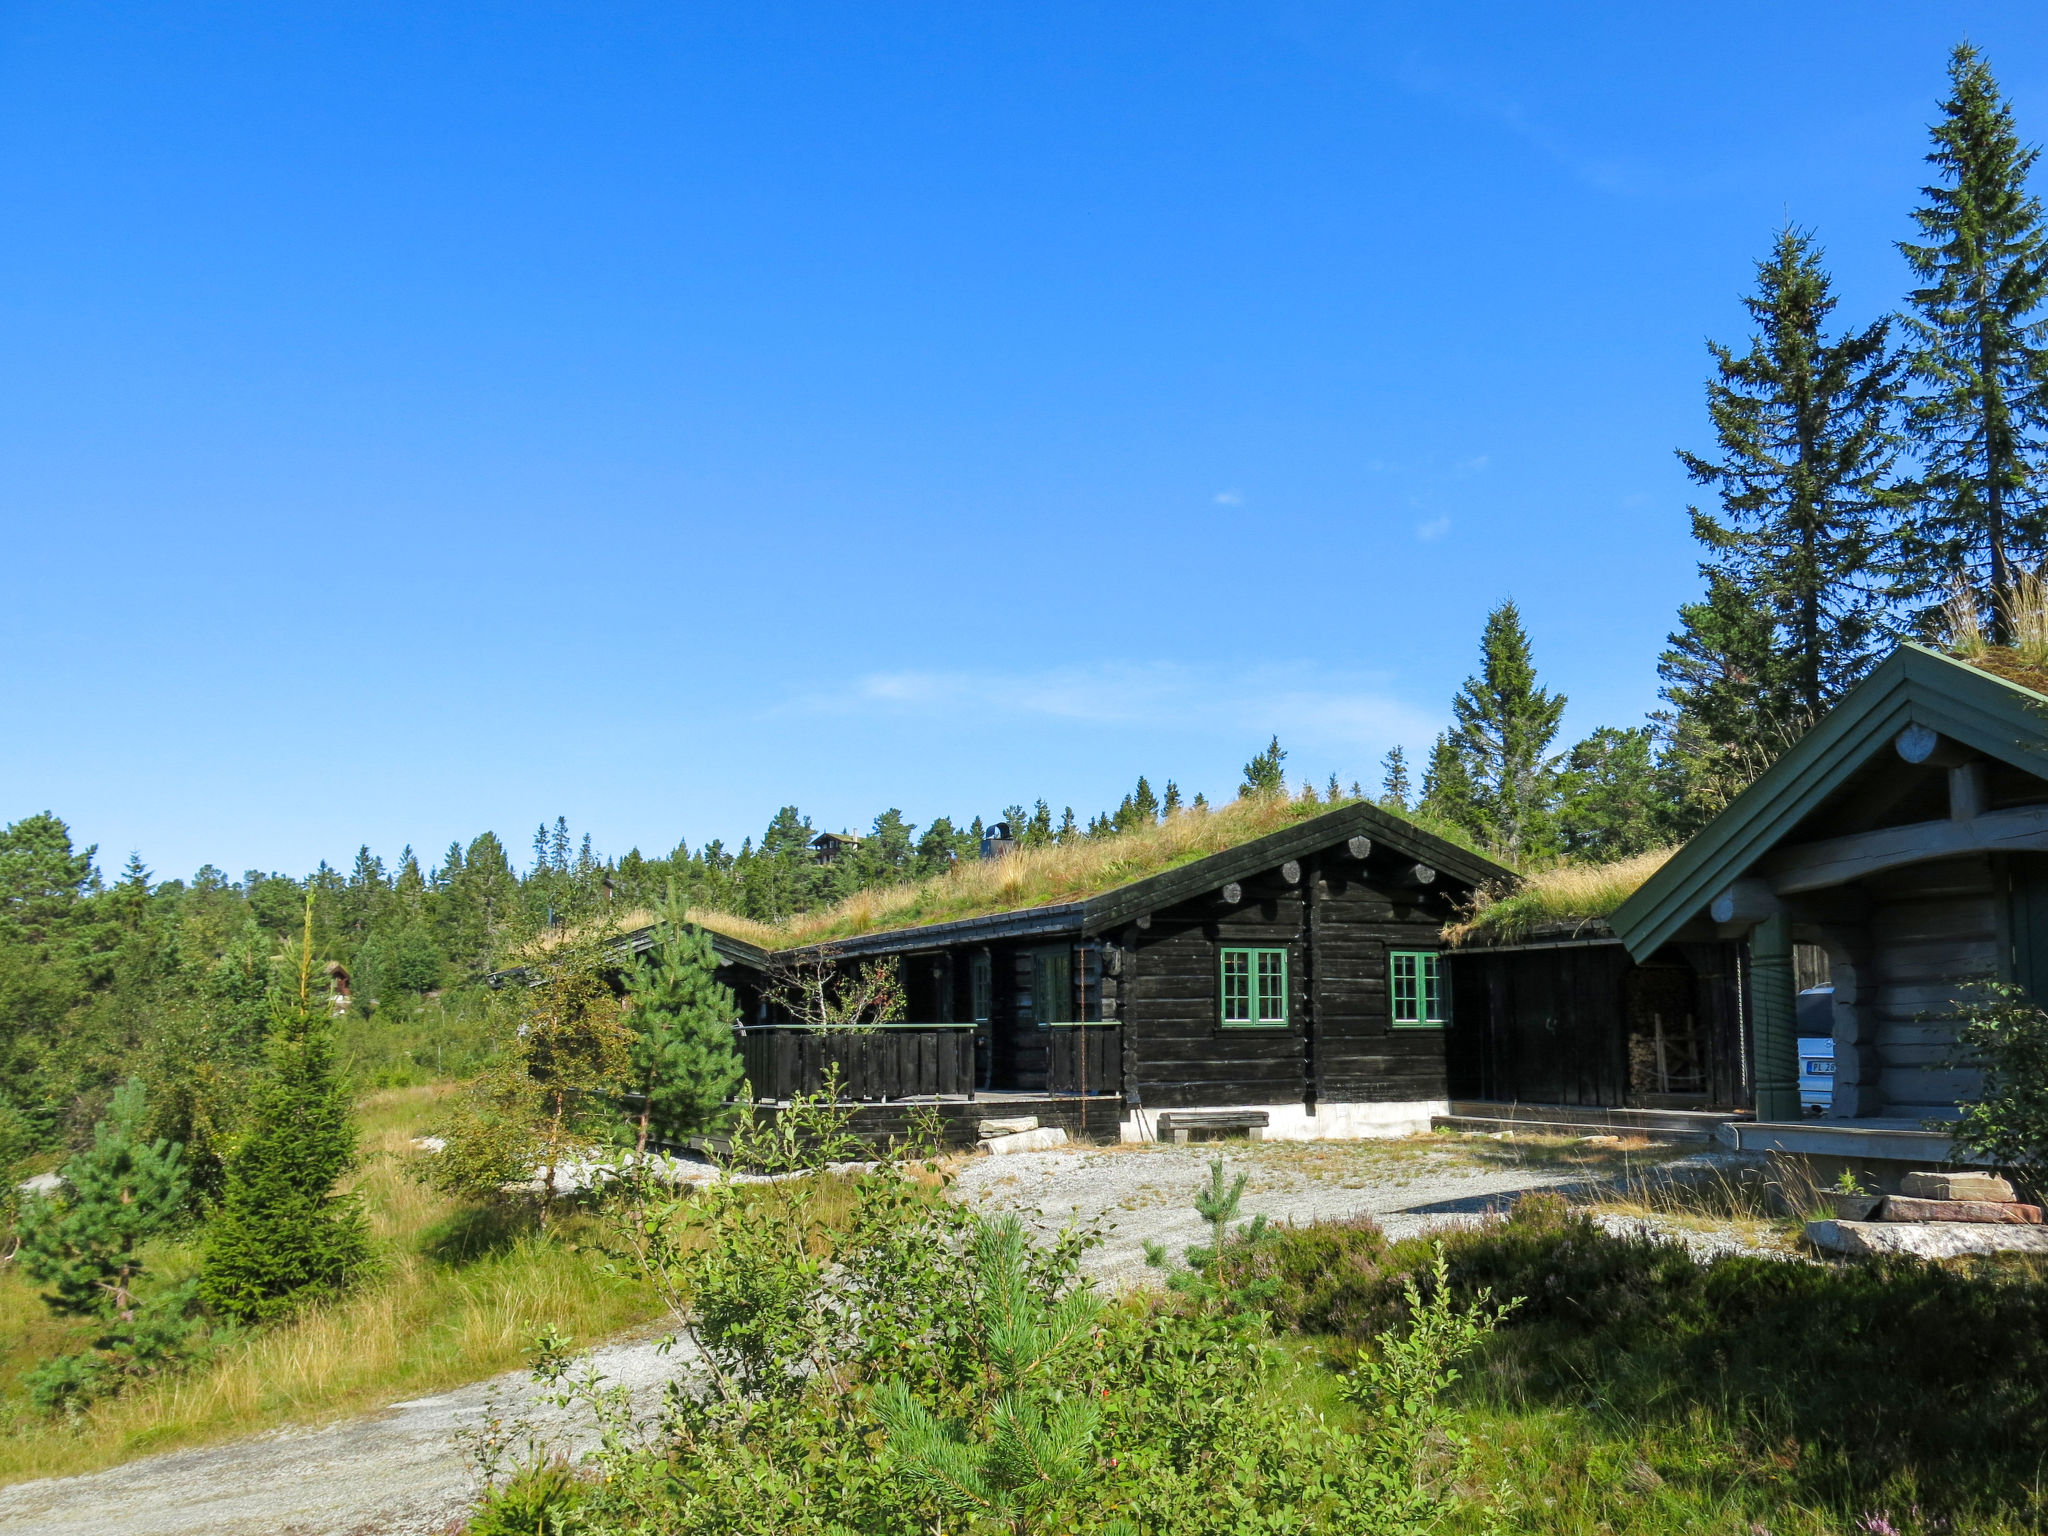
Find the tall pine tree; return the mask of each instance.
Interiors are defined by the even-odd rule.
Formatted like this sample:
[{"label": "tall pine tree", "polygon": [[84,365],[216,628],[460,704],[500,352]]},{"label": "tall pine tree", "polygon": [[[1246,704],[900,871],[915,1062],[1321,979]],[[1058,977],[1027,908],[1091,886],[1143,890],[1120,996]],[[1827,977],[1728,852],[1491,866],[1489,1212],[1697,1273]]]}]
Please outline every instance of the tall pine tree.
[{"label": "tall pine tree", "polygon": [[716,981],[717,959],[707,934],[688,922],[672,890],[649,952],[638,961],[630,981],[631,1083],[643,1099],[638,1122],[637,1150],[644,1153],[651,1130],[673,1140],[718,1130],[729,1116],[728,1103],[745,1076],[732,1032],[739,1013],[733,992]]},{"label": "tall pine tree", "polygon": [[[1558,760],[1551,749],[1567,699],[1538,687],[1529,641],[1515,604],[1509,599],[1490,613],[1481,637],[1482,666],[1453,700],[1455,724],[1433,752],[1425,798],[1462,823],[1510,864],[1547,852],[1552,843]],[[1450,804],[1451,791],[1462,787],[1469,800],[1462,814]]]},{"label": "tall pine tree", "polygon": [[1669,781],[1665,797],[1672,806],[1673,835],[1688,836],[1713,817],[1802,733],[1811,720],[1799,699],[1790,654],[1777,646],[1777,625],[1769,608],[1724,572],[1703,565],[1709,588],[1703,600],[1680,607],[1681,629],[1671,635],[1657,667],[1668,707],[1655,718],[1663,740],[1662,768]]},{"label": "tall pine tree", "polygon": [[1904,532],[1901,565],[1916,578],[1917,596],[1938,605],[1958,573],[1969,580],[1986,610],[1994,643],[2010,643],[2010,624],[2001,602],[2018,571],[2038,567],[2048,555],[2048,521],[2038,484],[2048,423],[2048,323],[2037,317],[2048,290],[2048,234],[2042,227],[2042,204],[2026,187],[2039,151],[2019,141],[2012,114],[1983,58],[1967,44],[1956,47],[1950,61],[1951,93],[1932,132],[1939,183],[1922,189],[1927,204],[1913,213],[1925,242],[1901,242],[1900,249],[1922,285],[1911,293],[1911,368],[1918,390],[1907,421],[1924,466],[1924,501]]},{"label": "tall pine tree", "polygon": [[246,1131],[227,1160],[220,1209],[207,1230],[201,1296],[216,1313],[244,1322],[266,1322],[309,1300],[338,1293],[368,1268],[370,1256],[364,1215],[354,1195],[336,1194],[335,1184],[356,1165],[356,1131],[346,1090],[334,1068],[332,1011],[314,984],[312,901],[308,898],[304,931],[289,971],[273,989],[266,1066],[251,1090]]},{"label": "tall pine tree", "polygon": [[1891,476],[1900,445],[1890,423],[1899,399],[1901,364],[1887,349],[1887,319],[1831,339],[1826,324],[1837,303],[1812,234],[1787,226],[1757,269],[1757,290],[1743,302],[1757,328],[1745,354],[1709,341],[1717,371],[1706,393],[1719,456],[1678,453],[1692,479],[1719,491],[1722,517],[1691,508],[1694,535],[1713,552],[1709,564],[1760,601],[1778,624],[1798,697],[1811,717],[1823,712],[1866,669],[1881,633],[1885,546],[1894,516],[1907,497]]}]

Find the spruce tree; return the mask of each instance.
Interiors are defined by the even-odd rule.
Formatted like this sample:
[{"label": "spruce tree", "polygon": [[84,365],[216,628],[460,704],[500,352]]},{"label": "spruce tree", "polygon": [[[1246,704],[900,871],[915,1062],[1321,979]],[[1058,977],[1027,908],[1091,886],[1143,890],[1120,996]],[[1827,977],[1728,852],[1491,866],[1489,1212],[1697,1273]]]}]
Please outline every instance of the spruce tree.
[{"label": "spruce tree", "polygon": [[1515,604],[1509,599],[1490,613],[1481,638],[1482,666],[1452,701],[1456,723],[1448,738],[1470,787],[1470,828],[1510,864],[1546,851],[1551,843],[1557,760],[1550,750],[1567,700],[1537,686],[1530,645]]},{"label": "spruce tree", "polygon": [[1563,849],[1572,856],[1595,860],[1618,860],[1648,851],[1666,839],[1670,820],[1653,750],[1655,730],[1649,726],[1633,728],[1600,727],[1570,750],[1562,772],[1562,803],[1558,816],[1558,832]]},{"label": "spruce tree", "polygon": [[1673,835],[1685,837],[1716,815],[1810,725],[1792,674],[1793,658],[1776,645],[1776,621],[1765,605],[1724,573],[1706,565],[1708,590],[1704,600],[1680,607],[1681,629],[1671,635],[1657,667],[1669,708],[1655,718],[1663,739],[1662,773],[1667,776]]},{"label": "spruce tree", "polygon": [[332,1013],[314,984],[312,904],[308,898],[304,931],[290,970],[273,989],[266,1066],[252,1087],[245,1132],[227,1159],[221,1205],[206,1234],[200,1296],[216,1313],[246,1323],[266,1322],[309,1300],[338,1293],[368,1268],[370,1258],[365,1218],[354,1195],[337,1195],[335,1185],[356,1163],[356,1132],[347,1091],[334,1069]]},{"label": "spruce tree", "polygon": [[1469,757],[1452,731],[1440,732],[1432,746],[1431,755],[1424,769],[1418,810],[1427,816],[1460,828],[1476,837],[1483,836],[1483,825],[1477,809]]},{"label": "spruce tree", "polygon": [[1380,804],[1387,808],[1404,812],[1408,809],[1411,783],[1404,749],[1398,744],[1389,749],[1382,762],[1383,780]]},{"label": "spruce tree", "polygon": [[1894,516],[1907,497],[1891,477],[1900,444],[1890,424],[1899,400],[1901,364],[1887,349],[1887,319],[1831,339],[1826,326],[1836,302],[1813,235],[1788,225],[1757,269],[1757,291],[1743,302],[1757,328],[1744,355],[1709,341],[1717,372],[1706,393],[1719,457],[1678,453],[1692,479],[1720,494],[1722,517],[1691,508],[1694,535],[1713,552],[1710,564],[1763,602],[1779,625],[1798,696],[1810,715],[1817,716],[1861,676],[1881,635],[1885,547]]},{"label": "spruce tree", "polygon": [[1240,798],[1276,798],[1285,795],[1285,783],[1282,766],[1287,755],[1275,735],[1270,741],[1268,747],[1244,766],[1243,777],[1238,792]]},{"label": "spruce tree", "polygon": [[644,1099],[638,1122],[637,1150],[644,1154],[651,1129],[671,1140],[717,1131],[729,1117],[728,1104],[745,1076],[732,1032],[739,1013],[733,992],[716,981],[717,958],[707,934],[687,922],[672,890],[651,948],[637,963],[630,982],[631,1082]]},{"label": "spruce tree", "polygon": [[1941,603],[1956,573],[1971,581],[1988,611],[1993,643],[2011,643],[2010,623],[2001,603],[2018,571],[2037,568],[2048,555],[2048,518],[2037,482],[2048,421],[2048,324],[2036,317],[2048,292],[2048,233],[2043,230],[2041,202],[2026,189],[2039,149],[2021,145],[2012,114],[1982,56],[1965,43],[1950,56],[1951,93],[1932,132],[1939,183],[1922,189],[1927,203],[1913,214],[1926,243],[1902,242],[1899,248],[1922,285],[1911,293],[1911,369],[1918,388],[1907,424],[1924,465],[1924,500],[1904,533],[1901,562],[1930,606]]}]

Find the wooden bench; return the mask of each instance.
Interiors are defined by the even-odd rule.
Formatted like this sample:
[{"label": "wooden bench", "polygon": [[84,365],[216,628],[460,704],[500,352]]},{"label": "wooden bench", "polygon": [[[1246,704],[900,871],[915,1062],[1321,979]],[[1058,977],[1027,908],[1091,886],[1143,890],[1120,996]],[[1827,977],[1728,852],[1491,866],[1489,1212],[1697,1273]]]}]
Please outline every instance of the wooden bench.
[{"label": "wooden bench", "polygon": [[1269,1124],[1268,1112],[1261,1110],[1236,1111],[1165,1111],[1156,1116],[1160,1136],[1177,1144],[1188,1144],[1195,1132],[1221,1132],[1244,1131],[1251,1140],[1261,1141]]}]

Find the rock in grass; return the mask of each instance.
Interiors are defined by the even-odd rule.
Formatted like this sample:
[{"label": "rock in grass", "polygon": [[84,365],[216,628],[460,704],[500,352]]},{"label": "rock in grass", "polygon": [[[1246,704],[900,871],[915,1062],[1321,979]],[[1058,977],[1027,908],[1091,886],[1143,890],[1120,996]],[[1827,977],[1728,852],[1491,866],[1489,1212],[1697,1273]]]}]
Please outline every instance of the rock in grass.
[{"label": "rock in grass", "polygon": [[1810,1243],[1824,1251],[1853,1256],[1907,1255],[1930,1259],[1940,1259],[2010,1252],[2048,1253],[2048,1227],[1983,1223],[1935,1222],[1921,1223],[1824,1220],[1806,1223],[1805,1232]]},{"label": "rock in grass", "polygon": [[1958,1200],[1924,1199],[1901,1195],[1886,1198],[1883,1209],[1883,1220],[1890,1222],[1959,1222],[2019,1225],[2041,1225],[2043,1220],[2042,1208],[2032,1205],[1981,1200]]},{"label": "rock in grass", "polygon": [[984,1139],[1023,1133],[1038,1129],[1040,1124],[1036,1116],[1013,1117],[984,1119],[979,1122],[978,1135]]},{"label": "rock in grass", "polygon": [[2009,1202],[2015,1201],[2015,1192],[2008,1180],[1993,1174],[1970,1171],[1947,1172],[1918,1171],[1906,1173],[1901,1182],[1901,1193],[1908,1197],[1931,1200]]},{"label": "rock in grass", "polygon": [[992,1155],[1003,1155],[1049,1149],[1066,1145],[1068,1141],[1067,1132],[1061,1127],[1040,1127],[1025,1131],[986,1139],[980,1144]]}]

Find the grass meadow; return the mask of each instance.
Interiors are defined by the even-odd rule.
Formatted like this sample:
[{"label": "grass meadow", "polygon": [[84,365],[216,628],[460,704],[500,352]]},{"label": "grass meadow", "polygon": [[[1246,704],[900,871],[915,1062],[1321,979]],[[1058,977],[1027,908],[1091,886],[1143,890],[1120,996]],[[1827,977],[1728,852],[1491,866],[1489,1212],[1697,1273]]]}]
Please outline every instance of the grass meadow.
[{"label": "grass meadow", "polygon": [[[578,1245],[590,1233],[585,1219],[571,1216],[542,1236],[527,1223],[464,1210],[404,1172],[413,1139],[431,1124],[440,1088],[414,1087],[374,1092],[359,1103],[365,1161],[353,1180],[371,1221],[383,1270],[357,1292],[276,1327],[229,1341],[210,1362],[98,1404],[74,1421],[49,1420],[28,1407],[19,1377],[41,1359],[82,1345],[92,1328],[52,1317],[27,1279],[11,1267],[0,1268],[0,1483],[89,1471],[142,1454],[295,1424],[326,1421],[517,1368],[529,1358],[534,1335],[547,1325],[580,1342],[593,1342],[652,1321],[658,1309],[650,1293],[601,1274],[596,1258]],[[190,1240],[163,1244],[153,1256],[159,1275],[172,1280],[196,1267],[197,1247]]]}]

